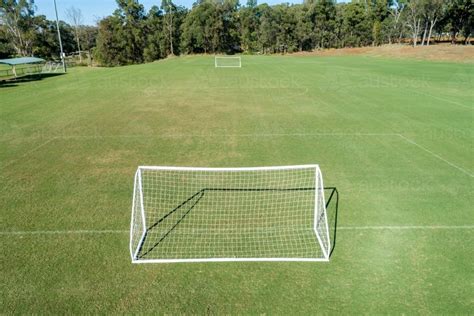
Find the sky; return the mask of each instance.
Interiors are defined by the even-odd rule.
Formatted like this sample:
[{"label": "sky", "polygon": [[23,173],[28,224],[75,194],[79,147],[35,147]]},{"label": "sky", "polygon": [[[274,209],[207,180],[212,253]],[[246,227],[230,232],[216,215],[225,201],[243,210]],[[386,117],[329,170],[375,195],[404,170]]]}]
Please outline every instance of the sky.
[{"label": "sky", "polygon": [[[84,18],[84,24],[91,25],[95,25],[97,20],[101,18],[112,14],[117,7],[115,0],[56,0],[57,3],[59,19],[65,21],[69,22],[66,16],[66,9],[73,7],[80,9]],[[55,19],[54,4],[54,0],[36,0],[35,3],[37,8],[36,13],[38,15],[46,15],[47,18],[51,20]],[[257,3],[267,3],[271,5],[281,3],[302,3],[303,0],[289,0],[285,1],[281,0],[262,0]],[[147,12],[153,5],[160,5],[161,0],[140,0],[140,3],[144,5]],[[184,6],[190,8],[195,0],[173,0],[175,4]],[[240,0],[241,4],[245,4],[247,0]]]}]

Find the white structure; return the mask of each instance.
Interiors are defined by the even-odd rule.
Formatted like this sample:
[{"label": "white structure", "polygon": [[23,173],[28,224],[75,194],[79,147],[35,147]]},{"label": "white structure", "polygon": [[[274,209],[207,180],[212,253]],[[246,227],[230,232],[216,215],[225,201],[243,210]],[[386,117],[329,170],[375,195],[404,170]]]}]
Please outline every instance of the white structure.
[{"label": "white structure", "polygon": [[135,175],[130,237],[130,250],[132,262],[137,263],[154,262],[158,263],[175,262],[244,261],[329,261],[330,243],[322,176],[318,165],[295,166],[242,168],[139,167]]},{"label": "white structure", "polygon": [[61,64],[60,63],[50,62],[46,62],[42,68],[42,73],[55,73],[59,71],[63,71],[63,68]]},{"label": "white structure", "polygon": [[241,68],[241,57],[239,56],[215,56],[215,68]]}]

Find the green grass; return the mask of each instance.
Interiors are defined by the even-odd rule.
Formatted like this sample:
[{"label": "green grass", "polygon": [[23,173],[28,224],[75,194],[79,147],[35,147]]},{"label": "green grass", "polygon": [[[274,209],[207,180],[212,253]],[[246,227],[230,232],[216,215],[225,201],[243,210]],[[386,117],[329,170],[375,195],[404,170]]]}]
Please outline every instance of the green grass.
[{"label": "green grass", "polygon": [[[241,69],[214,69],[212,57],[182,57],[144,65],[116,68],[77,68],[64,75],[26,82],[0,84],[0,249],[1,253],[0,300],[2,313],[104,313],[127,312],[190,314],[216,313],[221,314],[407,313],[468,314],[474,309],[473,194],[474,158],[473,135],[474,65],[353,57],[283,57],[243,56]],[[131,265],[128,247],[133,178],[137,165],[165,165],[226,167],[320,163],[326,186],[336,186],[340,193],[337,241],[330,263],[209,263],[203,264]],[[112,230],[117,232],[80,233],[76,230]]]},{"label": "green grass", "polygon": [[12,67],[8,65],[2,64],[0,64],[0,80],[3,80],[8,78],[13,77],[12,71]]}]

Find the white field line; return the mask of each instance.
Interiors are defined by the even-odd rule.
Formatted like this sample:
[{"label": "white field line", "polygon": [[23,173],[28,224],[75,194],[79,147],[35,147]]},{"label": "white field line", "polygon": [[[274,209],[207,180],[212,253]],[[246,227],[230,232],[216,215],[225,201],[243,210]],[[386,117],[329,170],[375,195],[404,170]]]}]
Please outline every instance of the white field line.
[{"label": "white field line", "polygon": [[258,137],[284,137],[288,136],[293,137],[305,137],[328,136],[399,136],[395,133],[250,133],[248,134],[169,134],[154,136],[137,136],[133,135],[105,136],[103,137],[109,137],[140,138],[145,137],[154,138],[163,138],[196,137]]},{"label": "white field line", "polygon": [[415,93],[416,93],[433,98],[438,100],[456,105],[470,110],[472,111],[474,108],[452,100],[436,96],[426,93],[421,92],[414,89],[410,89]]},{"label": "white field line", "polygon": [[10,235],[8,236],[15,235],[58,235],[81,234],[115,234],[130,233],[130,230],[38,230],[36,231],[0,231],[0,235]]},{"label": "white field line", "polygon": [[437,225],[429,226],[421,226],[416,226],[345,226],[337,227],[337,230],[459,230],[463,229],[468,230],[474,229],[474,225],[449,226],[443,225],[445,226],[435,226]]},{"label": "white field line", "polygon": [[[354,230],[358,231],[365,230],[435,230],[474,230],[474,225],[455,225],[451,226],[447,225],[431,225],[425,226],[421,225],[409,225],[405,226],[341,226],[337,227],[337,230],[345,230],[349,231]],[[127,234],[131,233],[127,230],[38,230],[36,231],[1,231],[0,236],[25,235],[65,235],[82,234],[86,235],[97,234]]]},{"label": "white field line", "polygon": [[474,177],[474,175],[468,171],[456,165],[445,159],[439,155],[422,146],[418,144],[414,141],[408,138],[401,134],[398,134],[398,136],[405,140],[407,142],[411,144],[416,146],[422,150],[430,154],[440,160],[444,162],[454,168],[471,177]]},{"label": "white field line", "polygon": [[32,153],[45,146],[54,140],[58,138],[56,137],[54,137],[49,139],[43,143],[33,148],[18,158],[6,164],[7,165],[0,166],[0,169],[4,169],[22,159],[27,157],[28,156]]},{"label": "white field line", "polygon": [[474,175],[468,171],[454,164],[437,154],[418,144],[412,140],[399,133],[264,133],[260,134],[184,134],[146,135],[84,135],[56,136],[49,139],[45,142],[34,148],[23,155],[18,159],[12,161],[4,166],[0,166],[0,169],[5,168],[15,163],[19,160],[26,157],[35,151],[48,144],[55,139],[86,139],[129,138],[170,138],[193,137],[247,137],[251,138],[266,137],[322,137],[326,136],[330,137],[347,136],[357,137],[372,136],[397,136],[409,143],[416,146],[422,150],[462,172],[470,177],[474,177]]},{"label": "white field line", "polygon": [[[393,133],[346,133],[340,132],[342,133],[260,133],[238,134],[173,134],[151,135],[70,135],[56,136],[49,139],[48,142],[54,139],[92,139],[125,138],[167,138],[198,137],[206,138],[207,137],[224,137],[222,138],[231,137],[256,137],[254,138],[263,137],[308,137],[329,136],[327,137],[336,136],[352,136],[356,137],[373,136],[398,136],[401,134]],[[30,139],[41,138],[43,137],[26,137],[23,139]]]}]

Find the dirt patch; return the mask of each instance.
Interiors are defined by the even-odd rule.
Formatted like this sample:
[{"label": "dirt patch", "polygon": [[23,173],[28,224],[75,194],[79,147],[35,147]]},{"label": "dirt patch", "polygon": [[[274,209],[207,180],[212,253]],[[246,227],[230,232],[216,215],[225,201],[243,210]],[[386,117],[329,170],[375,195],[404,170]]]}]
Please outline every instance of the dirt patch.
[{"label": "dirt patch", "polygon": [[385,45],[378,47],[343,48],[339,49],[329,49],[310,52],[302,52],[293,54],[293,55],[310,56],[338,56],[357,55],[383,57],[394,58],[406,58],[422,60],[443,61],[470,63],[474,63],[474,46],[470,45],[461,45],[439,44],[437,45],[412,47],[407,45]]}]

